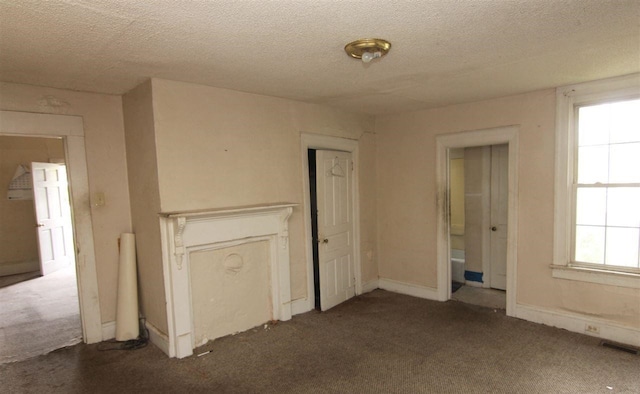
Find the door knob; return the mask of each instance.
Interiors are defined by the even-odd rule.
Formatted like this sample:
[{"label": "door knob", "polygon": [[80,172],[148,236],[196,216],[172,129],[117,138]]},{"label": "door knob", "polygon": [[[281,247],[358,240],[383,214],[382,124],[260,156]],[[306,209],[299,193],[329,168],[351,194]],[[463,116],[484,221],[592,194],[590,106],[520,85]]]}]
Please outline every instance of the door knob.
[{"label": "door knob", "polygon": [[34,226],[36,227],[44,227],[44,225],[45,224],[39,223]]},{"label": "door knob", "polygon": [[497,231],[497,227],[496,226],[492,226],[494,227],[491,227],[492,232],[493,231]]},{"label": "door knob", "polygon": [[325,240],[324,238],[322,242],[325,244],[326,244],[330,241],[329,240],[325,238]]}]

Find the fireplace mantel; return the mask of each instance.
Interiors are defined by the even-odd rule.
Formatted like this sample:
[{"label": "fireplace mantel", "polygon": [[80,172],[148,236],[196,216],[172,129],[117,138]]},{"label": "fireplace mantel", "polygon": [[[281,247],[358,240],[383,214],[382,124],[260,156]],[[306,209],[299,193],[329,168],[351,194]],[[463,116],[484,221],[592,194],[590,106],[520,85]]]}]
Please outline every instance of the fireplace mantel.
[{"label": "fireplace mantel", "polygon": [[193,354],[194,343],[191,289],[189,270],[189,253],[193,251],[218,249],[258,241],[269,241],[272,303],[272,319],[285,321],[291,319],[291,310],[288,220],[297,204],[287,203],[180,212],[165,212],[160,214],[164,276],[168,321],[168,356],[182,358]]},{"label": "fireplace mantel", "polygon": [[285,208],[292,208],[297,206],[299,204],[291,203],[273,203],[275,204],[255,205],[251,205],[236,207],[205,209],[182,211],[177,211],[161,212],[160,216],[169,218],[184,217],[195,217],[230,216],[239,214],[244,215],[254,213],[258,214],[266,212],[280,211]]}]

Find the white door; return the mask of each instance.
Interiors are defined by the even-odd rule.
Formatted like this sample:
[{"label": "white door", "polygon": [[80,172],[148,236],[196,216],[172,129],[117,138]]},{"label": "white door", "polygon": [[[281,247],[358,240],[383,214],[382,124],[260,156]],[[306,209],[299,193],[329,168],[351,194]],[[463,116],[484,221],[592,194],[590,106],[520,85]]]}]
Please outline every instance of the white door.
[{"label": "white door", "polygon": [[61,268],[67,267],[75,263],[72,226],[68,188],[66,166],[53,163],[34,163],[32,165],[33,190],[40,261],[41,274],[46,275]]},{"label": "white door", "polygon": [[326,310],[354,296],[355,290],[353,226],[352,183],[352,162],[351,153],[347,152],[317,150],[316,154],[318,222],[318,240],[321,310]]},{"label": "white door", "polygon": [[491,225],[490,250],[491,255],[490,268],[490,287],[497,289],[506,290],[506,262],[507,240],[508,192],[508,145],[495,145],[491,147]]}]

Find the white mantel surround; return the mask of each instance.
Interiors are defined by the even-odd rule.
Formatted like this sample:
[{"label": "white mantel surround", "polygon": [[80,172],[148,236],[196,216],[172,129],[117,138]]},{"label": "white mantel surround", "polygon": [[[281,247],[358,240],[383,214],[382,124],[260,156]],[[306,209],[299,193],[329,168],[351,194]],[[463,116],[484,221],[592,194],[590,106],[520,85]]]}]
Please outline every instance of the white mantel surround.
[{"label": "white mantel surround", "polygon": [[189,254],[194,251],[219,249],[259,241],[269,241],[272,303],[272,319],[285,321],[291,319],[291,310],[288,220],[296,204],[283,203],[269,205],[198,211],[162,213],[160,219],[162,238],[164,276],[168,321],[168,353],[170,357],[182,358],[193,354],[195,343],[192,309]]}]

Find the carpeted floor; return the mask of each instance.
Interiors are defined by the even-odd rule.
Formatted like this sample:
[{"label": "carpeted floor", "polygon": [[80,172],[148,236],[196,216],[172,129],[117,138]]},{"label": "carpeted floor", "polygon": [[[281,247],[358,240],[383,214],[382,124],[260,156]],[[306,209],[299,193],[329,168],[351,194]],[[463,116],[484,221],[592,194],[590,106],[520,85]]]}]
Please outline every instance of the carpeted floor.
[{"label": "carpeted floor", "polygon": [[212,351],[200,357],[194,356],[180,360],[168,358],[153,345],[134,351],[98,351],[98,345],[77,345],[29,360],[0,366],[1,391],[11,393],[330,393],[640,393],[640,356],[598,346],[599,339],[506,317],[503,312],[453,301],[440,303],[377,290],[351,300],[325,313],[311,312],[297,316],[290,321],[256,328],[240,334],[219,339],[195,350],[196,354]]},{"label": "carpeted floor", "polygon": [[488,288],[482,288],[463,285],[454,294],[452,291],[451,299],[454,300],[469,304],[481,306],[489,308],[500,309],[506,309],[506,293],[505,291]]},{"label": "carpeted floor", "polygon": [[[81,342],[82,332],[79,309],[75,270],[70,267],[52,273],[48,275],[23,281],[0,288],[0,363],[19,361],[50,352],[56,349]],[[1,383],[0,392],[3,392]]]},{"label": "carpeted floor", "polygon": [[4,276],[0,276],[0,289],[19,283],[40,277],[40,271],[33,271],[35,272],[30,272],[19,274]]}]

